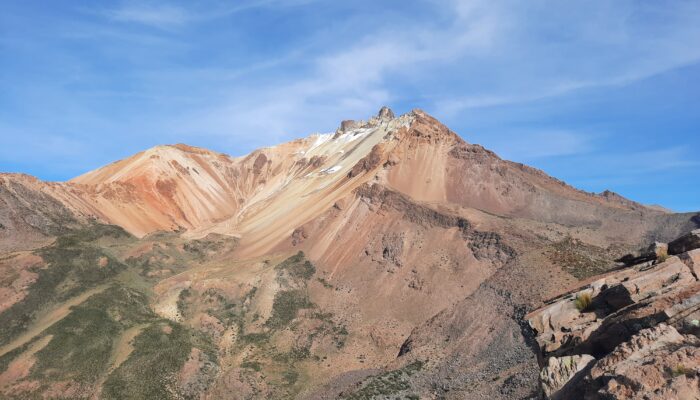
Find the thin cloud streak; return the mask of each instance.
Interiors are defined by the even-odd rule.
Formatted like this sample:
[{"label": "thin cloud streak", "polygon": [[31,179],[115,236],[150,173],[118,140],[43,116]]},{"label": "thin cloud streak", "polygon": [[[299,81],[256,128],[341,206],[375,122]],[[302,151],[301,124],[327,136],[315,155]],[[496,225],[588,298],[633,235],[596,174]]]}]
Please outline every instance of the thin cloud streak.
[{"label": "thin cloud streak", "polygon": [[106,10],[98,13],[115,22],[134,23],[164,29],[178,28],[190,23],[199,23],[213,19],[226,17],[238,13],[258,8],[267,8],[274,7],[278,8],[307,5],[322,0],[258,0],[245,2],[233,5],[217,6],[211,3],[198,7],[176,5],[168,2],[146,4],[138,2],[127,2],[116,8]]},{"label": "thin cloud streak", "polygon": [[557,131],[526,131],[504,132],[495,140],[491,140],[489,144],[492,149],[505,159],[524,162],[544,158],[549,158],[588,154],[596,150],[595,140],[600,140],[599,135],[582,132],[559,130]]}]

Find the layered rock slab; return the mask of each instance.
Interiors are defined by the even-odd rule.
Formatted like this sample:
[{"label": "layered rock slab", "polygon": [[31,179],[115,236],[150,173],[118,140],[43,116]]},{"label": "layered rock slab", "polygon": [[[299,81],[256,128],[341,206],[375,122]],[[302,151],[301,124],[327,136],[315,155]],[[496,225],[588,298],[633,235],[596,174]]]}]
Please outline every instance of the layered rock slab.
[{"label": "layered rock slab", "polygon": [[[527,315],[526,319],[534,332],[539,349],[540,364],[544,367],[540,377],[541,389],[546,398],[586,399],[631,398],[660,399],[700,399],[698,376],[700,369],[700,346],[698,317],[700,313],[700,287],[696,267],[700,258],[700,251],[691,245],[683,248],[691,250],[673,257],[659,257],[655,264],[644,263],[608,274],[575,291],[551,300],[546,306]],[[575,368],[582,360],[590,360],[586,368]]]}]

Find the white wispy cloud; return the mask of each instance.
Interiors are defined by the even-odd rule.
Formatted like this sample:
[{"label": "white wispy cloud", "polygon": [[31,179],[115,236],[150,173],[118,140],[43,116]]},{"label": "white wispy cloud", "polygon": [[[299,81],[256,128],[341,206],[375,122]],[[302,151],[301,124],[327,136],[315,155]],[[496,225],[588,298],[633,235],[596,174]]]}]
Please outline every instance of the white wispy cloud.
[{"label": "white wispy cloud", "polygon": [[490,140],[489,146],[503,158],[525,162],[541,158],[568,156],[583,154],[588,154],[596,150],[596,141],[600,141],[600,136],[592,133],[563,130],[543,130],[539,131],[520,131],[502,132],[497,138]]},{"label": "white wispy cloud", "polygon": [[213,107],[201,109],[190,115],[185,115],[172,127],[179,131],[190,132],[197,131],[218,132],[221,137],[232,136],[238,138],[255,134],[273,141],[289,135],[300,135],[349,117],[366,117],[377,111],[380,105],[391,103],[396,98],[386,80],[396,74],[404,76],[413,72],[418,73],[418,68],[429,68],[431,63],[446,63],[458,56],[467,48],[479,51],[490,44],[497,33],[495,20],[491,14],[479,14],[466,12],[444,29],[435,29],[431,26],[415,27],[409,30],[380,28],[359,36],[355,43],[345,48],[334,49],[309,58],[309,69],[305,75],[287,83],[257,86],[247,90],[237,88],[232,95]]},{"label": "white wispy cloud", "polygon": [[[481,59],[481,69],[491,64],[499,72],[500,82],[493,82],[487,88],[462,95],[450,94],[436,100],[436,109],[445,114],[454,114],[466,109],[519,104],[563,96],[576,91],[626,85],[700,62],[700,47],[692,44],[700,41],[700,3],[688,2],[677,2],[672,5],[656,3],[642,3],[626,1],[579,5],[567,3],[538,1],[516,4],[508,1],[509,7],[501,8],[502,1],[489,8],[487,12],[498,12],[505,22],[501,27],[500,40],[491,50],[489,59]],[[468,1],[454,0],[456,9],[473,10]],[[650,22],[649,15],[657,18]]]},{"label": "white wispy cloud", "polygon": [[127,4],[115,9],[108,10],[104,12],[105,16],[113,20],[121,22],[128,22],[154,26],[156,27],[163,28],[182,25],[189,21],[192,16],[183,8],[172,5],[164,4],[141,4],[135,3],[133,4]]},{"label": "white wispy cloud", "polygon": [[162,1],[158,2],[137,2],[129,1],[122,4],[118,7],[100,11],[99,13],[114,21],[140,24],[165,29],[176,28],[194,22],[202,22],[216,18],[220,18],[241,12],[257,8],[270,7],[275,7],[279,8],[305,5],[321,0],[252,0],[250,1],[240,1],[230,4],[215,2],[193,3],[186,3]]},{"label": "white wispy cloud", "polygon": [[[625,2],[573,7],[562,4],[542,1],[527,5],[516,2],[468,1],[455,0],[447,2],[430,2],[452,16],[449,21],[438,26],[418,23],[401,26],[378,25],[375,30],[359,34],[354,44],[341,49],[331,49],[309,57],[310,68],[301,76],[294,76],[290,82],[257,85],[251,91],[237,88],[234,96],[220,100],[218,105],[196,112],[190,120],[193,125],[200,121],[215,131],[248,134],[253,128],[278,138],[282,132],[300,134],[311,129],[313,123],[329,125],[313,115],[326,115],[328,119],[371,113],[381,104],[398,100],[402,95],[393,85],[395,78],[430,82],[430,78],[448,67],[454,76],[454,87],[431,95],[432,111],[441,116],[454,115],[465,109],[527,103],[566,95],[579,90],[625,85],[698,62],[700,58],[700,26],[694,23],[700,15],[700,7],[690,4],[667,11],[662,22],[651,26],[635,14],[659,11],[639,9],[637,3]],[[276,117],[274,121],[256,118],[272,112]],[[455,65],[464,65],[461,77],[455,70]],[[560,38],[548,37],[558,33]]]}]

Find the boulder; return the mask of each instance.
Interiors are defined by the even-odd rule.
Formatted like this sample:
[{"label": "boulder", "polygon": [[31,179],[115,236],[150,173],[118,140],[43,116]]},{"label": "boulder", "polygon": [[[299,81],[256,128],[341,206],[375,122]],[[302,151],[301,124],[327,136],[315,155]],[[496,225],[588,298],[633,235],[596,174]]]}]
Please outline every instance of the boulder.
[{"label": "boulder", "polygon": [[622,262],[625,266],[630,266],[648,262],[652,262],[660,258],[668,255],[668,244],[659,242],[654,242],[654,243],[633,253],[628,254],[615,261]]},{"label": "boulder", "polygon": [[680,260],[685,263],[694,275],[696,279],[700,279],[700,249],[696,249],[679,255]]},{"label": "boulder", "polygon": [[566,347],[567,352],[578,353],[584,352],[599,357],[607,354],[621,344],[628,340],[634,335],[645,329],[654,327],[661,323],[676,324],[682,324],[684,317],[691,314],[700,309],[700,283],[696,282],[686,287],[679,287],[662,295],[654,296],[634,304],[605,317],[596,329],[578,343],[572,343]]},{"label": "boulder", "polygon": [[640,271],[635,276],[628,279],[603,291],[597,299],[599,303],[604,304],[614,311],[642,300],[662,292],[670,290],[675,287],[685,286],[694,282],[697,280],[688,266],[677,257],[671,257],[662,263]]},{"label": "boulder", "polygon": [[542,370],[540,374],[540,382],[544,395],[546,399],[556,399],[561,398],[558,392],[566,385],[576,383],[571,380],[578,379],[577,374],[584,370],[596,360],[593,356],[585,355],[578,355],[559,357],[550,357],[547,364]]},{"label": "boulder", "polygon": [[685,235],[673,241],[668,244],[668,252],[672,255],[676,255],[700,248],[700,229],[696,229]]},{"label": "boulder", "polygon": [[700,399],[700,389],[698,377],[700,370],[700,344],[695,336],[683,336],[674,328],[665,324],[660,324],[655,327],[641,331],[627,342],[620,345],[608,355],[600,360],[591,368],[587,391],[598,388],[596,396],[592,393],[587,397],[596,398],[692,399]]}]

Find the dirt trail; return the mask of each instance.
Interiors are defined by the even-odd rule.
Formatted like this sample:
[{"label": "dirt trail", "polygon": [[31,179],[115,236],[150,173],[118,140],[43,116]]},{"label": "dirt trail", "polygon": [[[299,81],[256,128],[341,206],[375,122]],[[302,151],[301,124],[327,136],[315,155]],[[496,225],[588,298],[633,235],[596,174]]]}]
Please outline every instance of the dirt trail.
[{"label": "dirt trail", "polygon": [[43,312],[31,326],[25,332],[9,343],[0,347],[0,356],[2,356],[18,347],[20,347],[45,330],[68,315],[71,307],[81,304],[92,295],[103,292],[109,285],[101,285],[85,292],[65,302],[50,310]]}]

